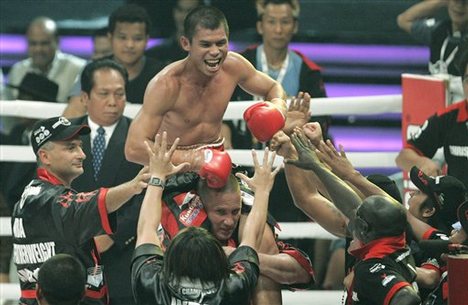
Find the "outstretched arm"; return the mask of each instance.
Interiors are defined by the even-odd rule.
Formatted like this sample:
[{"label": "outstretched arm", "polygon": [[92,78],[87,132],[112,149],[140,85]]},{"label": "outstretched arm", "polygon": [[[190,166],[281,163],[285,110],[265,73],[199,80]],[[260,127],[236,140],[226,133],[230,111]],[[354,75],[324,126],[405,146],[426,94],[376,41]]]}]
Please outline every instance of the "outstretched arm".
[{"label": "outstretched arm", "polygon": [[296,128],[291,138],[292,142],[298,153],[299,160],[286,159],[286,162],[304,169],[309,169],[313,171],[322,182],[328,191],[334,204],[350,221],[354,219],[355,215],[355,211],[361,203],[359,196],[343,181],[330,171],[317,157],[316,150],[311,143],[306,137],[301,129]]},{"label": "outstretched arm", "polygon": [[108,213],[114,212],[135,195],[140,194],[147,186],[147,182],[150,176],[148,172],[148,167],[143,167],[140,171],[135,178],[130,181],[109,189],[106,194],[106,208]]},{"label": "outstretched arm", "polygon": [[358,171],[353,166],[347,157],[342,145],[339,145],[339,153],[329,139],[325,142],[321,141],[317,146],[318,150],[316,152],[320,160],[328,165],[334,174],[335,174],[341,179],[350,183],[361,193],[362,193],[364,198],[374,195],[379,195],[388,197],[394,200],[385,192],[379,187],[368,180]]},{"label": "outstretched arm", "polygon": [[263,164],[259,164],[255,150],[252,151],[252,153],[255,170],[254,176],[250,178],[241,173],[237,173],[236,176],[242,179],[255,193],[253,206],[247,218],[241,239],[241,245],[246,245],[258,250],[261,243],[265,227],[267,216],[269,194],[273,185],[275,177],[281,167],[281,166],[272,171],[273,164],[276,154],[275,152],[271,153],[268,149],[264,150]]},{"label": "outstretched arm", "polygon": [[[163,187],[167,176],[171,175],[178,172],[189,164],[185,163],[175,166],[170,161],[172,156],[179,141],[179,138],[176,139],[169,150],[167,150],[167,135],[165,131],[163,135],[157,134],[153,145],[145,141],[147,155],[150,163],[149,170],[151,177],[141,208],[138,222],[136,247],[142,244],[149,243],[160,246],[161,242],[156,233],[161,220],[162,211],[161,210]],[[155,184],[156,180],[159,180],[160,185]]]},{"label": "outstretched arm", "polygon": [[[325,229],[331,233],[342,237],[346,236],[346,218],[338,209],[334,204],[323,195],[325,188],[313,171],[302,169],[290,164],[285,164],[285,173],[289,189],[296,206]],[[272,147],[278,150],[278,154],[282,156],[286,159],[297,159],[297,153],[288,136],[281,131],[272,139],[271,143]],[[319,191],[319,184],[321,190]]]}]

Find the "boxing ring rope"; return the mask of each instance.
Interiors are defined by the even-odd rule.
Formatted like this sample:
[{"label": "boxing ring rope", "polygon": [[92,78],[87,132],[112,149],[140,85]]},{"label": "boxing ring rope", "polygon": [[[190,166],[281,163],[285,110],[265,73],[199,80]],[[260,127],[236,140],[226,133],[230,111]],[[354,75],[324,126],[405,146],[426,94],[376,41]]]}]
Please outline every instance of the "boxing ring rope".
[{"label": "boxing ring rope", "polygon": [[[315,98],[311,100],[311,115],[372,115],[386,113],[402,113],[402,95],[384,95],[381,96],[345,97],[333,98]],[[18,101],[0,101],[0,115],[37,119],[41,119],[61,115],[67,104],[30,101]],[[283,291],[283,304],[301,304],[306,300],[313,300],[314,305],[340,304],[343,293],[342,291],[305,291],[297,292]],[[397,152],[347,152],[347,156],[355,167],[362,168],[394,168]],[[281,229],[278,236],[283,239],[292,238],[307,238],[332,239],[337,238],[315,223],[307,223],[280,223]],[[35,156],[29,146],[0,145],[0,161],[15,162],[35,162]],[[255,102],[251,101],[242,101],[230,103],[224,116],[225,120],[235,120],[242,119],[244,110]],[[0,305],[7,299],[15,299],[19,297],[19,284],[0,284]],[[235,150],[229,150],[232,161],[238,165],[252,166],[251,154],[250,150]],[[0,236],[11,236],[10,217],[0,217]],[[136,104],[127,104],[124,113],[128,117],[134,118],[141,106]],[[277,165],[283,161],[280,156],[276,161]]]}]

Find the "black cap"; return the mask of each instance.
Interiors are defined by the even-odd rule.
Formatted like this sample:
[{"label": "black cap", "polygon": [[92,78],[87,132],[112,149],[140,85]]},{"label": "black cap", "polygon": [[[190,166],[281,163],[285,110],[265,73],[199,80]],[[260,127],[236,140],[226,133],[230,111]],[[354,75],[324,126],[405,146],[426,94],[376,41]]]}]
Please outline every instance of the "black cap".
[{"label": "black cap", "polygon": [[432,201],[437,211],[436,216],[444,222],[449,227],[457,221],[457,210],[459,206],[465,199],[466,193],[466,189],[463,183],[455,177],[449,175],[445,176],[430,177],[424,173],[418,168],[415,165],[410,172],[410,176],[411,180],[419,190],[426,194]]},{"label": "black cap", "polygon": [[7,84],[7,86],[17,89],[27,94],[31,95],[32,98],[42,101],[53,102],[57,102],[57,95],[59,88],[58,84],[55,82],[42,75],[30,72],[25,75],[21,81],[20,85]]},{"label": "black cap", "polygon": [[37,154],[39,148],[49,141],[59,141],[68,140],[73,138],[78,135],[82,135],[89,134],[90,130],[89,126],[85,125],[73,125],[69,120],[64,117],[55,117],[39,121],[34,124],[31,135],[31,142],[33,149],[34,153]]}]

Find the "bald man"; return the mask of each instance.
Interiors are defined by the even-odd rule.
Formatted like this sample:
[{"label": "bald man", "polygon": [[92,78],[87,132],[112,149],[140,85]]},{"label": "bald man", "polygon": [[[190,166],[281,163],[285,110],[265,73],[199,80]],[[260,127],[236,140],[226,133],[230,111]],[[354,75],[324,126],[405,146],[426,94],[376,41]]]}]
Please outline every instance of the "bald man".
[{"label": "bald man", "polygon": [[[57,101],[62,102],[66,102],[70,91],[75,79],[80,73],[85,64],[85,60],[78,57],[60,52],[58,48],[59,42],[56,23],[51,19],[47,17],[37,17],[29,24],[26,32],[26,36],[28,45],[28,58],[15,64],[11,69],[8,78],[11,85],[19,85],[25,74],[29,72],[37,73],[45,76],[59,85],[59,90],[57,96]],[[18,95],[17,90],[9,90],[9,98],[16,99]]]}]

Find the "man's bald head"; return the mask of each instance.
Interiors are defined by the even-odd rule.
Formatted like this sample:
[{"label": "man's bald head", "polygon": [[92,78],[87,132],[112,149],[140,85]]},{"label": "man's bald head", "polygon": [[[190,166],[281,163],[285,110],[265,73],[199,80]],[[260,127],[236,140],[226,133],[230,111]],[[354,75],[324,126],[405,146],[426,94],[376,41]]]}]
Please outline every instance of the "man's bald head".
[{"label": "man's bald head", "polygon": [[406,216],[406,211],[404,207],[396,201],[392,200],[387,197],[374,195],[366,198],[356,211],[356,217],[352,225],[353,229],[360,240],[366,243],[378,238],[384,237],[399,236],[404,233],[407,225]]},{"label": "man's bald head", "polygon": [[47,17],[36,17],[29,25],[26,33],[28,42],[28,52],[33,64],[33,66],[39,69],[45,73],[48,71],[53,60],[58,47],[58,35],[56,22]]},{"label": "man's bald head", "polygon": [[210,204],[216,196],[219,196],[219,194],[230,193],[236,193],[240,195],[240,188],[239,183],[236,177],[232,174],[230,174],[227,182],[225,186],[221,188],[217,189],[211,188],[207,185],[207,181],[204,179],[200,179],[197,186],[197,192],[201,199],[203,203]]}]

